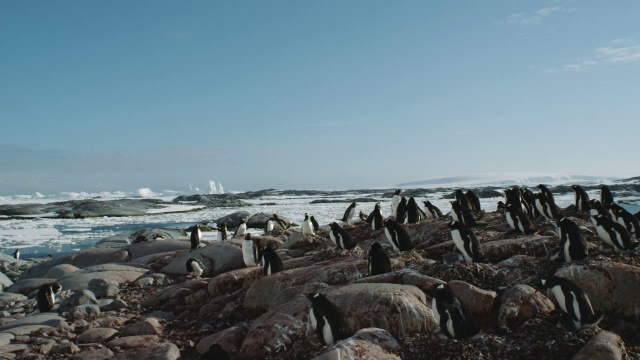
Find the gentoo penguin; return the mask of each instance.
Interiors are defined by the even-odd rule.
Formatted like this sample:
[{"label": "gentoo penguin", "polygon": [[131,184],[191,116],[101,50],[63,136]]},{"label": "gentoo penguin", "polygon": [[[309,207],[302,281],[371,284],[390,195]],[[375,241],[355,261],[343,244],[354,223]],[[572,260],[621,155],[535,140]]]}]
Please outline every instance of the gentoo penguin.
[{"label": "gentoo penguin", "polygon": [[138,243],[147,242],[148,240],[148,238],[147,237],[143,235],[139,235],[134,239],[132,243],[134,244]]},{"label": "gentoo penguin", "polygon": [[505,201],[505,205],[513,204],[514,206],[518,208],[522,208],[519,189],[518,187],[513,187],[512,189],[508,189],[504,190],[506,199]]},{"label": "gentoo penguin", "polygon": [[535,231],[532,227],[531,221],[528,217],[523,211],[512,204],[507,204],[505,211],[505,216],[508,224],[512,228],[524,234],[530,234]]},{"label": "gentoo penguin", "polygon": [[399,203],[396,209],[396,211],[395,215],[396,219],[395,219],[398,223],[403,224],[407,223],[407,199],[403,196],[402,195]]},{"label": "gentoo penguin", "polygon": [[496,209],[496,211],[500,212],[504,212],[506,206],[505,205],[503,201],[498,201]]},{"label": "gentoo penguin", "polygon": [[263,250],[264,275],[267,276],[284,270],[284,266],[282,261],[274,249],[268,244]]},{"label": "gentoo penguin", "polygon": [[636,213],[635,212],[634,217],[635,217],[640,220],[640,211]]},{"label": "gentoo penguin", "polygon": [[444,216],[440,210],[439,208],[438,208],[429,201],[424,201],[425,208],[427,209],[427,213],[432,217],[438,219],[436,218],[440,218]]},{"label": "gentoo penguin", "polygon": [[634,217],[634,215],[630,213],[625,209],[620,206],[616,207],[611,207],[611,210],[616,218],[618,223],[624,226],[630,234],[631,238],[640,238],[640,223],[638,219]]},{"label": "gentoo penguin", "polygon": [[401,200],[401,195],[400,195],[402,190],[400,189],[395,190],[395,191],[391,201],[391,213],[394,217],[397,213],[397,208]]},{"label": "gentoo penguin", "polygon": [[372,276],[387,273],[391,271],[391,262],[389,257],[387,253],[384,249],[378,242],[374,242],[371,246],[371,248],[368,254],[368,268],[369,276]]},{"label": "gentoo penguin", "polygon": [[558,213],[558,209],[556,204],[547,196],[542,193],[535,193],[534,196],[534,203],[536,208],[539,213],[549,220],[553,220],[557,219]]},{"label": "gentoo penguin", "polygon": [[[611,211],[604,207],[600,201],[593,199],[592,198],[589,202],[590,206],[590,220],[593,224],[595,226],[596,224],[595,217],[599,215],[600,215],[611,218],[614,216],[612,211]],[[617,204],[612,204],[615,205]]]},{"label": "gentoo penguin", "polygon": [[412,249],[413,245],[410,237],[408,233],[404,227],[396,221],[388,219],[384,222],[385,226],[385,234],[388,240],[396,252],[403,251],[407,251]]},{"label": "gentoo penguin", "polygon": [[304,293],[303,295],[311,301],[312,305],[309,311],[309,315],[311,326],[315,331],[320,341],[323,346],[332,346],[336,341],[346,339],[349,335],[346,330],[347,329],[343,313],[339,307],[329,300],[323,294],[317,293]]},{"label": "gentoo penguin", "polygon": [[587,295],[577,284],[567,279],[554,276],[550,276],[545,279],[541,279],[542,286],[546,289],[550,289],[562,311],[570,317],[574,325],[574,330],[578,331],[592,326],[598,323],[602,318],[602,313],[595,313]]},{"label": "gentoo penguin", "polygon": [[37,302],[40,313],[49,312],[52,308],[55,302],[55,294],[61,293],[61,285],[57,283],[47,283],[49,284],[44,284],[40,287],[36,297]]},{"label": "gentoo penguin", "polygon": [[407,203],[407,220],[409,224],[412,224],[420,222],[422,220],[424,220],[422,211],[419,207],[414,197],[410,197]]},{"label": "gentoo penguin", "polygon": [[314,235],[315,233],[313,225],[307,213],[305,213],[305,218],[302,224],[302,231],[303,235]]},{"label": "gentoo penguin", "polygon": [[587,212],[590,210],[589,203],[589,199],[588,195],[584,189],[581,186],[577,185],[572,185],[571,188],[573,189],[575,197],[575,206],[577,211],[582,212],[584,211]]},{"label": "gentoo penguin", "polygon": [[318,223],[315,219],[314,216],[310,216],[310,220],[313,225],[314,232],[318,232],[320,228]]},{"label": "gentoo penguin", "polygon": [[462,254],[466,263],[479,262],[483,262],[483,253],[478,240],[472,230],[460,222],[454,220],[450,222],[449,226],[452,238],[456,247]]},{"label": "gentoo penguin", "polygon": [[345,211],[342,218],[340,220],[347,224],[351,224],[351,221],[355,214],[355,212],[356,202],[352,202]]},{"label": "gentoo penguin", "polygon": [[609,205],[614,203],[614,199],[612,194],[610,190],[606,185],[602,185],[600,189],[601,189],[600,200],[602,204],[606,207],[610,206]]},{"label": "gentoo penguin", "polygon": [[381,213],[381,206],[378,202],[375,206],[374,210],[371,212],[367,218],[367,222],[371,225],[372,230],[377,230],[383,227],[384,226],[383,221],[383,217]]},{"label": "gentoo penguin", "polygon": [[535,196],[531,190],[524,188],[520,188],[521,201],[523,206],[526,211],[526,214],[532,219],[536,219],[540,214],[536,207],[535,202]]},{"label": "gentoo penguin", "polygon": [[190,238],[191,246],[191,251],[192,251],[198,248],[200,242],[201,236],[201,231],[200,226],[196,224],[192,227],[191,232]]},{"label": "gentoo penguin", "polygon": [[606,243],[618,249],[625,250],[632,250],[638,247],[640,243],[633,243],[630,235],[626,228],[612,219],[602,215],[598,215],[593,218],[595,222],[596,231],[599,237]]},{"label": "gentoo penguin", "polygon": [[245,218],[241,218],[240,221],[239,225],[236,227],[233,238],[243,238],[246,232],[247,226]]},{"label": "gentoo penguin", "polygon": [[470,207],[469,202],[463,191],[461,189],[457,189],[455,193],[455,197],[456,201],[458,201],[462,207],[468,210],[470,210]]},{"label": "gentoo penguin", "polygon": [[14,253],[13,254],[13,255],[15,259],[19,259],[20,255],[20,250],[18,249],[16,249]]},{"label": "gentoo penguin", "polygon": [[285,230],[289,228],[289,224],[288,226],[287,223],[276,214],[273,214],[271,219],[273,222],[273,223],[274,230]]},{"label": "gentoo penguin", "polygon": [[472,190],[468,190],[465,195],[465,198],[466,196],[468,202],[469,208],[472,212],[477,212],[481,211],[480,199],[479,198]]},{"label": "gentoo penguin", "polygon": [[218,230],[217,237],[218,241],[221,241],[228,240],[227,227],[225,222],[223,222],[219,225]]},{"label": "gentoo penguin", "polygon": [[440,324],[440,331],[445,334],[448,338],[456,339],[472,337],[478,334],[479,330],[465,315],[465,313],[458,299],[456,299],[449,287],[445,284],[437,284],[433,286],[434,297],[433,295],[431,307],[435,320]]},{"label": "gentoo penguin", "polygon": [[541,184],[540,183],[537,187],[540,191],[543,194],[550,200],[553,202],[555,202],[554,197],[552,193],[545,185]]},{"label": "gentoo penguin", "polygon": [[565,262],[569,262],[582,260],[588,256],[588,247],[581,230],[576,223],[565,217],[561,216],[557,221],[558,229],[558,235],[560,239],[560,258]]},{"label": "gentoo penguin", "polygon": [[469,227],[473,227],[477,225],[474,218],[472,213],[467,209],[460,205],[459,201],[452,201],[451,203],[452,205],[451,216],[453,220],[462,222],[464,224]]},{"label": "gentoo penguin", "polygon": [[275,226],[275,221],[270,218],[265,222],[265,226],[264,231],[266,233],[268,233],[274,230]]},{"label": "gentoo penguin", "polygon": [[152,239],[155,241],[160,240],[164,240],[167,238],[163,235],[157,233],[152,235]]},{"label": "gentoo penguin", "polygon": [[330,238],[336,245],[339,250],[349,250],[354,248],[357,244],[352,239],[350,235],[341,227],[335,222],[329,224],[331,228],[329,232]]},{"label": "gentoo penguin", "polygon": [[201,355],[200,360],[229,360],[231,359],[228,353],[218,344],[212,344],[206,352]]},{"label": "gentoo penguin", "polygon": [[359,217],[361,221],[366,222],[367,222],[368,217],[361,209],[359,212]]},{"label": "gentoo penguin", "polygon": [[194,258],[189,258],[187,261],[186,266],[186,270],[195,278],[199,278],[203,273],[205,269],[205,267],[203,263],[199,260]]},{"label": "gentoo penguin", "polygon": [[252,238],[252,233],[247,233],[242,243],[242,247],[243,261],[247,267],[251,267],[259,265],[261,257],[259,244],[259,240]]}]

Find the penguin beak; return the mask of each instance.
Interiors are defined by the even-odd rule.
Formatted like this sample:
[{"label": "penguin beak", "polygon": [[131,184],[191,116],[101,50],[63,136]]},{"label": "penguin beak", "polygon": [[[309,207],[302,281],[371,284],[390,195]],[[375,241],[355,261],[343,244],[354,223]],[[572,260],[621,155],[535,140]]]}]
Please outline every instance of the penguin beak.
[{"label": "penguin beak", "polygon": [[303,295],[308,298],[310,299],[312,295],[313,294],[308,293],[304,293],[301,295]]}]

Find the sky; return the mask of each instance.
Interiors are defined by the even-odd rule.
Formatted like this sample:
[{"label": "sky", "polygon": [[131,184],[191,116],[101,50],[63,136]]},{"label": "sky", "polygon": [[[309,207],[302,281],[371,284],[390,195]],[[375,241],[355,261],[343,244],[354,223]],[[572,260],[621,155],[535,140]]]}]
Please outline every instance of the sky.
[{"label": "sky", "polygon": [[640,1],[625,1],[349,1],[75,1],[0,1],[0,195],[81,191],[187,190],[188,183],[204,188],[210,179],[223,183],[225,190],[290,189],[344,189],[385,186],[424,179],[480,173],[513,172],[623,176],[640,176],[637,154],[640,145]]}]

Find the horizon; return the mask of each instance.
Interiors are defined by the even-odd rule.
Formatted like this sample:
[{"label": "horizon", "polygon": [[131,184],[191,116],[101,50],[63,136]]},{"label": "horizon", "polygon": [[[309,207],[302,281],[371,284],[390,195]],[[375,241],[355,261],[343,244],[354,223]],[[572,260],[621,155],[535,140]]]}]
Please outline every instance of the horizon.
[{"label": "horizon", "polygon": [[0,60],[0,120],[4,124],[0,137],[0,195],[135,191],[140,188],[185,190],[190,182],[202,190],[210,179],[223,184],[226,192],[268,189],[347,189],[392,187],[402,183],[485,173],[585,174],[589,176],[626,178],[639,175],[633,156],[640,127],[640,83],[640,34],[637,27],[640,3],[632,1],[604,4],[594,1],[547,1],[532,3],[443,3],[370,1],[305,3],[293,2],[96,2],[70,1],[59,3],[39,1],[0,3],[0,41],[6,54]]}]

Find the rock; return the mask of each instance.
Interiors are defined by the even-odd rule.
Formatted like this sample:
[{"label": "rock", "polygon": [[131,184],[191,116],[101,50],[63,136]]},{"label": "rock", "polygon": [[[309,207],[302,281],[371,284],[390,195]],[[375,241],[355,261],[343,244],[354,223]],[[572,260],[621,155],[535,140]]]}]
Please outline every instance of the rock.
[{"label": "rock", "polygon": [[146,335],[157,335],[161,336],[163,331],[162,326],[156,318],[146,318],[136,323],[131,325],[123,330],[122,334],[125,336]]},{"label": "rock", "polygon": [[28,316],[17,320],[8,324],[0,326],[0,332],[19,327],[29,325],[41,325],[50,326],[62,330],[70,328],[63,318],[59,316],[55,313],[42,313]]},{"label": "rock", "polygon": [[124,349],[128,349],[137,348],[153,343],[157,343],[159,341],[159,337],[156,335],[140,335],[138,336],[128,336],[124,337],[116,338],[108,342],[106,345],[108,348],[112,349],[116,347]]},{"label": "rock", "polygon": [[187,233],[181,230],[164,228],[140,228],[140,229],[124,231],[103,239],[94,246],[99,248],[108,247],[119,247],[129,245],[139,236],[145,236],[150,242],[154,241],[152,235],[157,234],[164,236],[165,240],[157,240],[160,241],[189,241],[189,237]]},{"label": "rock", "polygon": [[11,344],[3,346],[0,350],[0,358],[6,359],[7,358],[14,358],[15,356],[16,355],[12,353],[23,352],[28,351],[29,349],[27,345],[21,344]]},{"label": "rock", "polygon": [[86,330],[77,337],[78,343],[102,343],[113,336],[119,332],[115,329],[107,328],[92,328],[87,330]]},{"label": "rock", "polygon": [[52,326],[40,324],[36,324],[34,325],[25,325],[12,328],[8,329],[2,330],[2,333],[6,333],[15,336],[28,335],[35,331],[46,330],[51,330],[55,329]]},{"label": "rock", "polygon": [[98,305],[81,305],[73,307],[69,312],[69,315],[74,319],[83,319],[88,320],[96,318],[100,314],[100,310]]},{"label": "rock", "polygon": [[251,213],[247,211],[239,211],[224,216],[215,220],[216,224],[226,223],[228,228],[236,228],[240,224],[240,220],[245,219],[245,223],[251,216]]},{"label": "rock", "polygon": [[16,336],[12,334],[7,332],[3,332],[1,333],[0,334],[0,347],[10,344],[10,343],[15,337]]},{"label": "rock", "polygon": [[247,206],[252,205],[246,202],[241,200],[234,194],[211,194],[207,195],[198,194],[194,195],[186,195],[180,196],[172,200],[173,203],[178,203],[187,202],[191,205],[202,205],[206,206],[210,208],[227,207],[238,207]]},{"label": "rock", "polygon": [[5,291],[6,288],[10,287],[13,283],[4,273],[0,272],[0,292],[3,291]]},{"label": "rock", "polygon": [[[272,217],[274,213],[268,214],[261,212],[253,215],[247,222],[247,227],[249,228],[264,229],[266,221]],[[278,214],[278,217],[282,220],[289,226],[290,226],[292,222],[291,219],[285,216]]]},{"label": "rock", "polygon": [[54,347],[51,351],[51,353],[56,354],[73,354],[78,353],[80,352],[80,348],[76,345],[74,343],[68,342]]},{"label": "rock", "polygon": [[314,243],[315,236],[308,235],[304,235],[298,232],[292,232],[283,244],[282,244],[281,248],[286,249],[300,249],[308,247]]},{"label": "rock", "polygon": [[162,273],[181,274],[187,274],[186,267],[186,261],[190,258],[196,258],[202,261],[206,268],[203,276],[212,276],[229,271],[245,267],[241,249],[226,242],[215,242],[190,252],[186,251],[181,253],[168,265],[162,269]]},{"label": "rock", "polygon": [[465,309],[470,317],[476,321],[479,326],[484,326],[486,321],[490,320],[490,316],[493,310],[497,294],[496,292],[484,290],[462,281],[454,280],[447,282],[454,295]]},{"label": "rock", "polygon": [[168,287],[141,301],[140,305],[148,308],[159,309],[165,309],[180,305],[184,305],[185,298],[190,295],[206,287],[208,282],[200,279],[193,279],[179,284]]},{"label": "rock", "polygon": [[446,284],[446,282],[439,279],[424,275],[423,275],[412,269],[402,269],[402,270],[374,276],[367,277],[357,280],[356,283],[391,283],[416,286],[424,292],[430,291],[433,285],[440,284]]},{"label": "rock", "polygon": [[27,298],[25,295],[21,294],[5,292],[0,292],[0,308],[7,308],[14,305],[17,302],[26,300]]},{"label": "rock", "polygon": [[111,280],[117,282],[121,286],[133,281],[149,271],[148,269],[127,265],[111,264],[102,264],[104,265],[91,266],[63,276],[56,281],[61,285],[63,290],[78,291],[88,289],[90,281],[96,279]]},{"label": "rock", "polygon": [[35,290],[38,290],[42,285],[54,282],[56,282],[51,279],[45,278],[35,278],[31,279],[20,280],[10,286],[6,290],[6,292],[28,295]]},{"label": "rock", "polygon": [[208,336],[199,341],[196,350],[201,355],[207,351],[214,344],[220,345],[229,355],[232,358],[236,357],[239,350],[239,346],[244,339],[248,331],[248,327],[244,324],[238,324],[240,325],[233,326],[224,330]]},{"label": "rock", "polygon": [[145,316],[147,317],[145,318],[154,318],[158,320],[163,320],[167,322],[171,322],[175,320],[177,318],[176,317],[173,313],[169,312],[157,311],[155,311]]},{"label": "rock", "polygon": [[91,279],[88,284],[88,289],[94,293],[96,298],[112,297],[119,294],[119,284],[116,280],[108,279]]},{"label": "rock", "polygon": [[625,350],[624,343],[620,337],[614,333],[606,331],[602,331],[591,339],[571,360],[621,360],[625,358],[626,351]]},{"label": "rock", "polygon": [[119,360],[137,359],[154,360],[175,360],[180,358],[180,351],[177,346],[172,343],[158,343],[149,346],[131,349],[117,355],[114,359]]},{"label": "rock", "polygon": [[250,278],[254,279],[259,277],[262,275],[263,271],[262,267],[258,266],[257,267],[245,268],[240,269],[227,272],[214,277],[208,282],[208,292],[212,298],[226,294],[234,291],[245,283],[245,279]]},{"label": "rock", "polygon": [[132,256],[131,260],[135,260],[152,255],[166,253],[172,253],[186,250],[190,250],[190,243],[187,239],[183,241],[173,240],[166,240],[152,241],[134,244],[124,247],[124,249],[129,250]]},{"label": "rock", "polygon": [[111,302],[103,307],[101,305],[101,310],[106,311],[116,311],[120,309],[123,309],[128,308],[128,305],[124,300],[120,299],[116,299]]},{"label": "rock", "polygon": [[79,268],[73,265],[69,264],[60,264],[54,266],[50,268],[49,269],[44,277],[52,279],[57,279],[62,276],[69,273],[79,270]]},{"label": "rock", "polygon": [[97,349],[92,349],[83,351],[71,357],[71,360],[105,360],[113,358],[114,355],[112,351],[107,348],[101,348]]},{"label": "rock", "polygon": [[514,328],[518,327],[528,320],[538,317],[543,317],[551,313],[555,308],[553,302],[548,298],[530,286],[519,284],[506,291],[501,298],[501,305],[499,311],[499,322],[500,326],[506,326],[510,328]]},{"label": "rock", "polygon": [[81,291],[77,291],[73,293],[69,296],[60,301],[58,311],[62,312],[66,312],[72,310],[70,309],[79,305],[97,305],[98,301],[95,296],[94,293],[88,290],[83,290]]},{"label": "rock", "polygon": [[[526,255],[538,257],[542,257],[546,256],[550,249],[557,245],[558,241],[557,237],[533,235],[533,236],[520,237],[511,239],[502,239],[483,242],[480,238],[481,247],[485,257],[485,261],[491,263],[499,262],[517,255]],[[450,251],[454,246],[453,241],[446,241],[427,248],[427,252],[430,258],[439,259],[446,253]]]},{"label": "rock", "polygon": [[396,340],[390,333],[383,329],[375,328],[364,328],[357,332],[351,337],[339,342],[333,346],[326,348],[326,351],[317,356],[315,359],[320,360],[338,360],[344,358],[354,358],[354,353],[360,359],[397,360],[401,359],[397,354],[402,354],[402,349]]},{"label": "rock", "polygon": [[[48,273],[49,269],[57,265],[64,264],[71,264],[81,269],[102,264],[115,263],[119,263],[128,261],[129,256],[126,251],[119,249],[109,249],[87,248],[74,253],[66,254],[38,264],[28,269],[21,274],[20,279],[26,279],[43,277]],[[65,276],[71,275],[73,273],[67,273]]]},{"label": "rock", "polygon": [[95,320],[91,323],[99,327],[112,328],[119,327],[123,325],[127,320],[127,318],[121,317],[107,316]]},{"label": "rock", "polygon": [[133,285],[139,287],[145,287],[153,285],[154,283],[155,282],[153,278],[145,275],[142,276],[142,277],[138,279],[133,282]]}]

